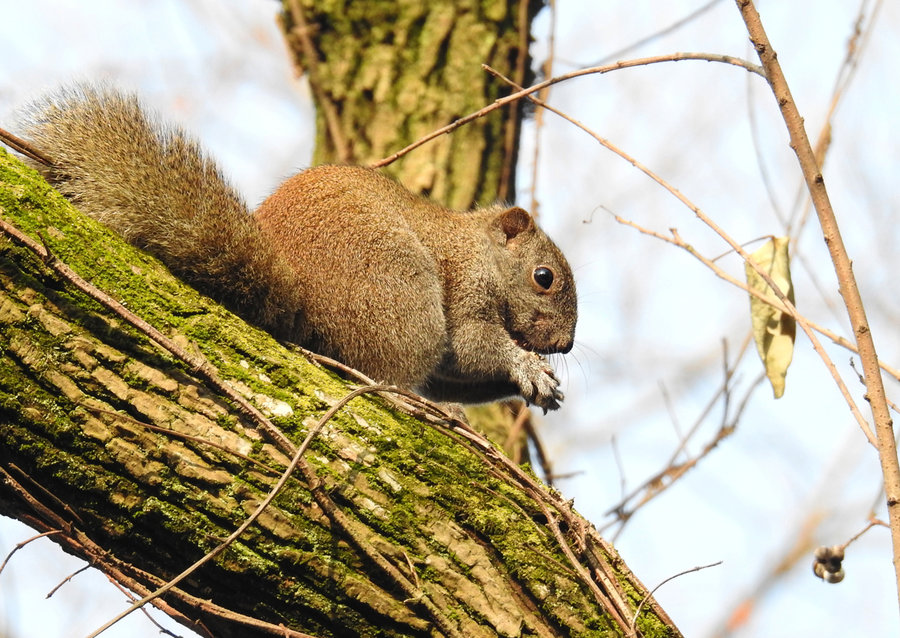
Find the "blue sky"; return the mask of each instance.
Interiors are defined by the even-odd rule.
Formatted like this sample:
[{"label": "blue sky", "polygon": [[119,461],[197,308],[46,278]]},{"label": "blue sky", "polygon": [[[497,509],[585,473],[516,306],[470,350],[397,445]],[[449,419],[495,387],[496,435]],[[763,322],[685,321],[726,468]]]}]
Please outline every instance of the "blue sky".
[{"label": "blue sky", "polygon": [[[749,330],[747,298],[684,253],[614,223],[606,209],[664,233],[673,226],[692,245],[741,278],[742,264],[672,196],[579,130],[549,115],[541,137],[536,195],[543,224],[565,249],[578,277],[581,317],[574,354],[554,361],[563,372],[567,398],[564,409],[542,420],[541,434],[559,473],[576,472],[558,486],[598,528],[609,520],[604,512],[626,491],[660,469],[722,383],[723,342],[733,359]],[[140,92],[148,104],[197,134],[251,203],[259,201],[286,177],[311,161],[312,113],[305,84],[293,77],[272,17],[277,4],[269,1],[18,2],[0,0],[0,123],[9,123],[17,106],[63,82],[106,79]],[[870,504],[878,502],[879,466],[810,345],[800,336],[784,397],[776,402],[765,385],[755,389],[736,431],[679,483],[637,513],[615,542],[633,571],[649,586],[685,569],[722,560],[724,565],[669,582],[656,595],[687,636],[713,636],[733,606],[766,581],[766,575],[813,520],[810,532],[815,544],[840,544],[864,526]],[[781,215],[803,210],[799,176],[776,106],[763,81],[737,68],[705,62],[679,62],[578,79],[555,87],[549,100],[663,175],[741,242],[784,231]],[[900,8],[885,2],[856,75],[837,109],[824,173],[864,295],[879,354],[896,366],[900,360],[896,326],[900,310],[893,274],[898,268],[895,177],[900,146],[900,93],[894,69]],[[756,602],[751,616],[734,636],[899,634],[900,628],[888,533],[875,528],[848,551],[846,581],[830,587],[812,577],[807,555]],[[44,540],[23,549],[0,579],[0,635],[52,637],[86,634],[122,607],[122,596],[98,573],[80,575],[47,601],[44,594],[80,564]],[[841,0],[760,3],[761,13],[812,137],[821,129],[859,5]],[[556,72],[596,62],[704,5],[705,1],[559,2]],[[800,232],[793,269],[799,309],[817,322],[848,335],[833,273],[814,220]],[[689,50],[752,56],[735,4],[723,0],[686,27],[627,54],[627,58]],[[525,126],[517,204],[529,206],[534,126]],[[734,404],[749,390],[761,367],[752,350],[736,368]],[[152,635],[156,630],[136,614],[104,636]],[[721,400],[699,427],[692,453],[713,436],[722,413]],[[863,393],[848,365],[849,352],[828,348],[859,402]],[[0,524],[0,552],[30,535],[20,525]],[[535,25],[537,59],[546,52],[545,15]],[[770,197],[759,174],[761,162],[774,184]],[[757,120],[758,162],[749,114]]]}]

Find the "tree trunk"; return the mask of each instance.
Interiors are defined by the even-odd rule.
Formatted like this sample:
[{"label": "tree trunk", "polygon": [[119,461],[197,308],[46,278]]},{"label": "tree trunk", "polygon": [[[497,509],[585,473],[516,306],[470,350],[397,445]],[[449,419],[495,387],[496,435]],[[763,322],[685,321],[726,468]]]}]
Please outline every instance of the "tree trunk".
[{"label": "tree trunk", "polygon": [[[470,429],[413,401],[403,405],[389,396],[363,395],[342,408],[318,433],[298,470],[253,525],[228,548],[156,602],[174,617],[206,635],[420,636],[625,635],[646,591],[593,528]],[[0,239],[0,512],[26,522],[143,596],[228,538],[265,498],[289,463],[289,450],[209,384],[197,367],[183,362],[64,279],[21,244]],[[246,324],[177,281],[156,262],[75,211],[34,173],[4,153],[0,157],[0,214],[92,284],[105,291],[192,354],[203,354],[226,384],[268,416],[289,440],[299,442],[327,410],[350,391],[348,382]],[[404,17],[392,2],[353,3],[310,18],[307,31],[324,55],[316,70],[353,139],[348,158],[365,162],[466,111],[492,97],[478,65],[470,60],[516,59],[506,38],[518,43],[514,17],[503,2],[460,10],[452,3],[431,3]],[[415,184],[458,206],[490,195],[504,179],[502,165],[515,157],[503,132],[511,123],[501,120],[464,128],[403,165]],[[650,598],[641,609],[635,625],[644,635],[678,636],[677,630]],[[406,106],[395,116],[381,106],[382,90]],[[344,38],[346,58],[328,57],[326,43],[336,47]],[[442,88],[433,77],[461,75]],[[419,84],[399,71],[420,69]],[[434,51],[434,59],[411,55],[415,51]],[[468,58],[457,57],[466,47],[478,45]],[[363,16],[365,11],[398,12]]]},{"label": "tree trunk", "polygon": [[[482,0],[422,2],[314,2],[310,0],[285,0],[281,23],[298,69],[308,72],[317,104],[317,139],[314,162],[372,163],[510,92],[481,69],[486,63],[523,84],[531,78],[527,47],[530,42],[530,23],[542,3],[538,0]],[[487,202],[514,197],[514,174],[520,118],[518,104],[509,109],[501,109],[428,144],[390,166],[388,170],[414,192],[423,193],[451,207],[468,208],[476,201]]]}]

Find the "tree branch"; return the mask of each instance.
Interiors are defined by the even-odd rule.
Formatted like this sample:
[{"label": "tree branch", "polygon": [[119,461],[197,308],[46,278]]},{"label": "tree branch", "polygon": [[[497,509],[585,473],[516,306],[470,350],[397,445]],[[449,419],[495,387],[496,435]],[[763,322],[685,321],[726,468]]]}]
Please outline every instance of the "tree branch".
[{"label": "tree branch", "polygon": [[803,121],[777,58],[777,54],[769,41],[756,8],[751,0],[737,0],[737,5],[765,72],[765,76],[777,101],[790,137],[790,145],[796,155],[814,205],[835,270],[839,285],[839,291],[844,301],[857,343],[867,389],[866,397],[871,407],[882,470],[893,544],[893,561],[897,580],[898,596],[900,601],[900,464],[898,460],[892,421],[888,407],[873,340],[858,287],[853,273],[851,261],[847,253],[815,154],[804,128]]}]

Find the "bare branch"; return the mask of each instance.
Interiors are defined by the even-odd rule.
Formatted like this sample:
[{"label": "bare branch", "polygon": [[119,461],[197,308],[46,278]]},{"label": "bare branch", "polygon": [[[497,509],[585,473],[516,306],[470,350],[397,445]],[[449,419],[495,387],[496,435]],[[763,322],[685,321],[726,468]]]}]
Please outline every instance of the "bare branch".
[{"label": "bare branch", "polygon": [[[667,190],[693,212],[695,216],[722,238],[744,261],[750,264],[772,290],[784,308],[782,311],[792,316],[799,324],[831,374],[855,419],[869,441],[874,445],[874,436],[833,363],[814,333],[811,322],[798,312],[794,306],[766,271],[753,261],[743,248],[697,206],[677,189],[648,167],[632,156],[626,153],[573,118],[529,95],[528,99],[568,120],[595,138],[598,142],[630,163]],[[670,229],[681,246],[699,258],[692,247],[677,238],[677,231]],[[508,83],[512,81],[492,69],[488,70]],[[760,295],[750,291],[748,287],[741,285],[747,291],[773,306]],[[900,491],[900,471],[898,471],[898,491]],[[734,278],[726,277],[728,281],[735,283]]]},{"label": "bare branch", "polygon": [[803,120],[793,99],[775,52],[767,36],[752,0],[737,0],[737,5],[766,73],[766,77],[780,108],[795,153],[812,199],[836,273],[840,293],[844,301],[856,340],[867,387],[867,395],[875,425],[877,444],[883,474],[889,519],[891,524],[894,563],[898,592],[900,598],[900,469],[892,422],[879,367],[877,354],[861,296],[852,269],[852,263],[845,248],[815,152],[804,129]]},{"label": "bare branch", "polygon": [[714,563],[701,566],[696,566],[673,575],[663,580],[644,597],[638,607],[631,622],[631,631],[634,633],[636,621],[646,601],[661,587],[672,580],[688,574],[721,565],[724,562],[720,560]]},{"label": "bare branch", "polygon": [[10,551],[0,565],[0,573],[2,573],[9,561],[15,553],[30,543],[40,538],[51,535],[62,533],[62,530],[57,529],[44,532],[36,535],[16,544],[14,548]]},{"label": "bare branch", "polygon": [[660,63],[690,60],[723,63],[740,67],[752,73],[763,75],[761,67],[739,58],[723,54],[695,53],[676,53],[667,55],[617,62],[613,64],[577,70],[536,84],[526,89],[519,90],[449,124],[436,130],[397,152],[372,164],[371,167],[378,168],[391,164],[402,156],[432,140],[456,129],[495,110],[560,82],[587,75],[600,74],[623,69]]}]

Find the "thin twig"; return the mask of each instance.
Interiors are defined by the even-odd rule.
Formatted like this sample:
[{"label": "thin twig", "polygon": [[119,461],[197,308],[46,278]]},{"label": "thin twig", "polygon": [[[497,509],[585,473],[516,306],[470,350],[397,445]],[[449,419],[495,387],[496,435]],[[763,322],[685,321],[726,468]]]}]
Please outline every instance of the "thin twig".
[{"label": "thin twig", "polygon": [[531,417],[531,412],[527,406],[523,404],[520,409],[529,413],[528,418],[525,419],[524,426],[528,439],[532,444],[546,482],[549,487],[553,487],[555,477],[552,464],[543,444],[543,442],[537,431],[534,421]]},{"label": "thin twig", "polygon": [[644,605],[651,597],[655,592],[665,584],[676,578],[705,569],[721,565],[724,561],[718,561],[709,565],[697,566],[673,575],[665,579],[655,586],[642,600],[636,610],[631,622],[631,632],[634,633],[637,619]]},{"label": "thin twig", "polygon": [[685,440],[681,430],[681,425],[672,403],[671,397],[666,386],[664,381],[660,379],[656,382],[663,400],[663,403],[676,436],[681,443],[680,447],[683,446]]},{"label": "thin twig", "polygon": [[861,537],[872,528],[876,526],[882,526],[890,529],[890,525],[872,516],[864,528],[852,537],[839,546],[844,550],[851,544]]},{"label": "thin twig", "polygon": [[54,529],[36,535],[16,544],[14,548],[9,552],[2,563],[0,563],[0,575],[2,573],[12,556],[18,551],[30,543],[40,538],[51,535],[63,533],[61,529]]},{"label": "thin twig", "polygon": [[52,491],[48,489],[35,480],[31,475],[14,463],[8,463],[8,469],[16,473],[25,480],[29,482],[35,489],[40,490],[41,494],[59,507],[70,516],[70,520],[66,521],[66,526],[63,527],[63,533],[67,532],[69,527],[74,523],[84,525],[84,520],[72,508],[69,504],[64,501]]},{"label": "thin twig", "polygon": [[615,465],[619,474],[619,480],[620,498],[624,503],[626,495],[627,483],[624,465],[618,445],[618,440],[615,434],[612,434],[610,441],[610,445]]},{"label": "thin twig", "polygon": [[558,544],[569,560],[570,564],[580,576],[582,581],[588,585],[599,605],[610,614],[615,622],[622,630],[627,629],[628,625],[621,612],[625,607],[621,604],[614,604],[607,594],[612,593],[602,591],[597,583],[589,575],[582,564],[577,559],[568,543],[564,537],[557,521],[545,503],[538,501],[548,521],[548,525],[556,539]]},{"label": "thin twig", "polygon": [[[856,368],[855,360],[851,357],[849,361],[849,365],[851,369],[855,374],[861,386],[865,388],[865,382],[864,375],[859,372]],[[888,405],[891,410],[895,413],[900,413],[900,408],[892,401],[890,399],[886,399]]]},{"label": "thin twig", "polygon": [[55,165],[51,158],[46,155],[27,141],[0,127],[0,141],[19,153],[35,161],[48,167],[51,167]]},{"label": "thin twig", "polygon": [[[142,608],[141,611],[149,622],[155,626],[160,633],[168,635],[174,638],[179,638],[178,635],[164,627],[152,616],[146,608]],[[136,596],[125,588],[115,579],[108,574],[104,574],[109,582],[123,594],[127,600],[132,601],[136,600]]]},{"label": "thin twig", "polygon": [[[534,117],[533,135],[534,145],[532,160],[532,169],[530,189],[530,210],[534,216],[538,215],[539,204],[536,192],[540,167],[541,137],[545,121],[543,110],[538,109]],[[555,52],[555,43],[557,16],[556,0],[549,0],[548,5],[549,16],[548,37],[548,49],[546,58],[541,66],[543,77],[552,77]],[[539,96],[546,101],[549,96],[549,87],[539,92]]]},{"label": "thin twig", "polygon": [[329,137],[334,145],[335,153],[340,163],[350,163],[352,158],[349,144],[344,136],[337,111],[333,102],[324,91],[318,66],[318,54],[310,36],[310,30],[306,20],[303,8],[298,0],[290,0],[290,12],[295,25],[292,31],[298,38],[305,58],[307,75],[310,87],[315,97],[316,104],[320,109],[325,119]]},{"label": "thin twig", "polygon": [[663,28],[656,31],[612,53],[608,54],[590,66],[597,66],[620,58],[639,48],[674,32],[698,18],[716,5],[721,0],[711,0],[688,14]]},{"label": "thin twig", "polygon": [[[520,403],[517,405],[509,406],[514,410],[512,413],[513,421],[510,426],[503,444],[503,448],[513,459],[517,463],[521,464],[524,460],[527,450],[528,439],[530,433],[526,431],[526,436],[522,437],[525,430],[526,424],[530,422],[531,413],[526,404]],[[515,445],[520,442],[523,444]]]},{"label": "thin twig", "polygon": [[775,187],[764,159],[756,108],[753,101],[754,87],[758,85],[753,82],[753,77],[748,74],[746,78],[746,92],[748,121],[750,132],[750,139],[754,150],[754,154],[761,179],[771,207],[777,221],[786,229],[784,233],[790,235],[790,224],[779,203],[775,191]]},{"label": "thin twig", "polygon": [[[496,195],[496,199],[500,201],[506,201],[515,197],[515,193],[511,193],[511,186],[515,183],[516,159],[519,144],[522,103],[517,103],[504,124],[503,152],[503,158]],[[518,41],[516,47],[516,59],[513,71],[514,75],[520,83],[524,83],[529,65],[530,24],[528,19],[530,0],[518,0],[518,5],[516,11],[516,20],[518,28]]]},{"label": "thin twig", "polygon": [[495,110],[560,82],[591,74],[602,74],[622,69],[659,63],[693,60],[728,64],[740,67],[752,73],[763,75],[762,68],[747,61],[736,57],[722,54],[696,53],[675,53],[673,54],[617,62],[613,64],[578,70],[549,79],[496,100],[491,104],[458,119],[450,124],[436,130],[404,148],[383,159],[371,164],[371,168],[379,168],[392,163],[404,155],[432,140],[456,129]]},{"label": "thin twig", "polygon": [[48,599],[52,597],[62,586],[71,581],[74,577],[90,568],[90,564],[86,564],[68,576],[51,589],[46,595],[45,598]]}]

